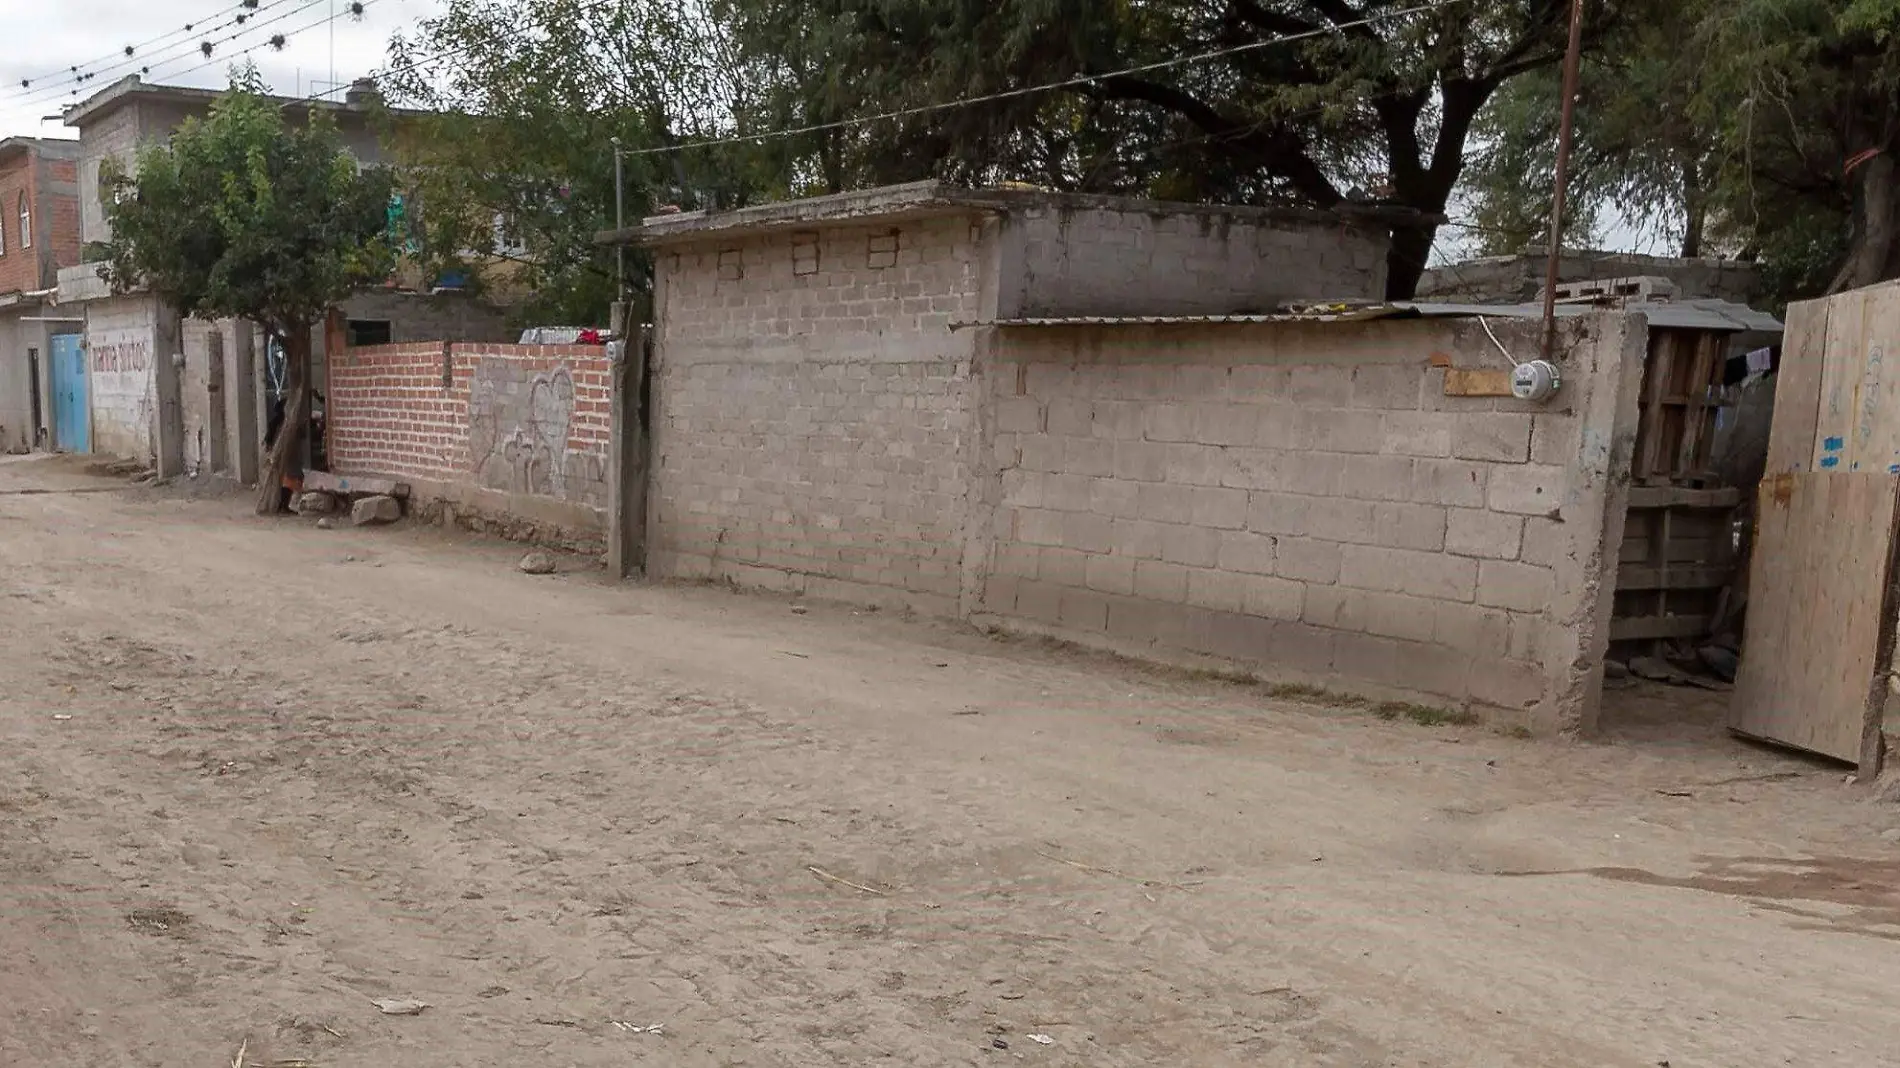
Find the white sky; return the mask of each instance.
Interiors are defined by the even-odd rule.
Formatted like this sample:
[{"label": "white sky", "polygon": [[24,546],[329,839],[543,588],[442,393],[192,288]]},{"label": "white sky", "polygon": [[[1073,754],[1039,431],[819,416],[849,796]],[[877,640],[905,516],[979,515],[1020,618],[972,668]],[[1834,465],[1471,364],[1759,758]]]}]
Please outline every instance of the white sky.
[{"label": "white sky", "polygon": [[[360,20],[348,17],[349,0],[262,0],[249,12],[233,0],[0,0],[0,7],[17,15],[7,23],[7,48],[0,50],[0,136],[75,137],[77,132],[57,121],[41,121],[149,65],[145,81],[221,89],[227,82],[227,69],[247,47],[274,93],[297,96],[326,92],[332,79],[346,83],[386,63],[386,47],[391,34],[438,10],[438,0],[367,0]],[[279,52],[268,46],[270,36],[282,33],[286,46]],[[210,61],[197,50],[201,40],[215,43]],[[95,76],[76,86],[71,66]],[[230,22],[241,11],[250,17],[241,25]],[[132,58],[122,54],[126,45],[136,46]],[[21,79],[32,79],[32,88],[22,89]]]}]

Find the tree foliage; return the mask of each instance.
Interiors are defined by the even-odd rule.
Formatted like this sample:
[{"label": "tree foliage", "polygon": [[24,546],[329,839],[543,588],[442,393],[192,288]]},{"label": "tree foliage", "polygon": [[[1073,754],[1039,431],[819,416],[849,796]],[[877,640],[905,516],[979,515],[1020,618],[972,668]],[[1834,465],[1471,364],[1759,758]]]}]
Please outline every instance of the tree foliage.
[{"label": "tree foliage", "polygon": [[[1587,61],[1579,109],[1577,179],[1584,207],[1568,225],[1575,234],[1606,218],[1619,217],[1669,233],[1688,256],[1715,251],[1758,258],[1772,296],[1783,301],[1900,276],[1900,88],[1900,0],[1693,0],[1659,10],[1656,19],[1615,34]],[[1548,224],[1552,139],[1559,96],[1552,77],[1540,73],[1514,83],[1499,95],[1479,124],[1480,158],[1473,171],[1473,200],[1497,250]]]},{"label": "tree foliage", "polygon": [[390,186],[386,174],[360,169],[320,113],[301,125],[286,121],[281,105],[263,96],[264,88],[254,68],[236,72],[230,91],[216,101],[205,119],[186,119],[166,142],[141,149],[133,173],[112,175],[111,235],[103,274],[120,292],[145,287],[183,315],[209,319],[232,317],[260,323],[285,346],[292,393],[284,431],[275,441],[260,501],[275,509],[279,484],[307,421],[311,330],[335,304],[361,286],[387,278],[394,258],[384,234]]},{"label": "tree foliage", "polygon": [[[1022,95],[871,123],[852,134],[829,131],[806,138],[791,158],[819,162],[788,174],[831,187],[938,175],[975,181],[1024,180],[1058,188],[1240,203],[1297,202],[1329,207],[1348,199],[1378,200],[1433,216],[1444,211],[1463,171],[1467,135],[1488,98],[1513,78],[1558,62],[1566,36],[1568,0],[1462,0],[1421,9],[1417,0],[848,0],[720,0],[762,89],[757,106],[780,125],[815,124],[971,98],[1070,79],[1090,79],[1057,92]],[[1436,226],[1427,222],[1399,231],[1388,271],[1393,295],[1409,295],[1431,252]],[[1641,5],[1640,0],[1598,0],[1589,6],[1592,37]]]},{"label": "tree foliage", "polygon": [[737,146],[678,155],[660,151],[672,143],[730,135],[751,91],[720,23],[697,0],[644,0],[638,4],[596,0],[448,0],[442,11],[392,42],[386,90],[394,101],[431,112],[404,118],[403,179],[417,206],[418,252],[433,270],[465,269],[475,278],[510,276],[533,298],[524,312],[538,321],[588,325],[602,323],[613,296],[613,256],[594,245],[595,234],[613,225],[615,206],[613,141],[625,148],[625,214],[631,223],[665,203],[690,208],[742,205],[760,189],[754,154]]}]

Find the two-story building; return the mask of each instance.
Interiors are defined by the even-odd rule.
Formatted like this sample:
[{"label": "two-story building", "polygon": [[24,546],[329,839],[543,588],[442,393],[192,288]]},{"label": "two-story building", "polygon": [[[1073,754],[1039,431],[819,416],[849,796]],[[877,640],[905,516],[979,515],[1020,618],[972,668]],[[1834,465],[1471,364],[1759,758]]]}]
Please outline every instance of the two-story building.
[{"label": "two-story building", "polygon": [[77,143],[15,136],[0,141],[0,452],[19,452],[72,444],[84,449],[84,412],[76,404],[84,387],[84,366],[78,355],[78,324],[51,305],[59,269],[79,261],[76,179]]},{"label": "two-story building", "polygon": [[[76,166],[81,262],[58,272],[57,295],[63,314],[81,320],[88,372],[91,451],[153,460],[162,474],[224,474],[253,481],[274,389],[282,388],[275,344],[252,323],[184,319],[149,292],[115,294],[98,275],[102,247],[110,238],[110,174],[133,171],[140,149],[163,144],[186,119],[205,116],[222,91],[150,84],[131,75],[66,111],[64,121],[79,131]],[[360,292],[342,305],[339,329],[314,331],[313,381],[320,396],[325,390],[328,344],[333,334],[362,343],[419,340],[504,340],[506,313],[466,293],[407,289],[392,279],[388,286]],[[412,113],[383,107],[373,82],[359,79],[340,102],[277,97],[289,122],[303,124],[319,113],[331,119],[346,149],[365,166],[392,163],[391,143]]]}]

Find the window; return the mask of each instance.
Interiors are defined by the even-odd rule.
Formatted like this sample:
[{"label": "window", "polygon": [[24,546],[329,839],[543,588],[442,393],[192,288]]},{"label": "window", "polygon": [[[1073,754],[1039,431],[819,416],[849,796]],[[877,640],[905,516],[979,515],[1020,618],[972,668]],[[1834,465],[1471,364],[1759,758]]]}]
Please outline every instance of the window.
[{"label": "window", "polygon": [[18,197],[20,228],[20,238],[19,245],[23,250],[32,247],[32,221],[31,208],[26,193],[22,192]]},{"label": "window", "polygon": [[352,319],[347,321],[347,330],[350,347],[390,344],[392,339],[392,322],[387,320],[362,320]]}]

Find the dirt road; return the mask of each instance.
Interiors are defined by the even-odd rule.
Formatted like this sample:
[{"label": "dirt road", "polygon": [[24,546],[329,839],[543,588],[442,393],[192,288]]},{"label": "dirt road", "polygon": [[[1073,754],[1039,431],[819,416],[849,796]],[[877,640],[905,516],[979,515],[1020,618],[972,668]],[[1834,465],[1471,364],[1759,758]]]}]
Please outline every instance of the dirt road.
[{"label": "dirt road", "polygon": [[[1895,1064],[1900,1044],[1900,808],[1872,804],[1829,769],[1727,741],[1710,729],[1633,731],[1605,745],[1577,746],[1392,722],[872,614],[696,588],[608,588],[594,571],[531,578],[512,567],[520,549],[423,530],[333,531],[246,516],[246,500],[115,489],[61,462],[0,463],[0,1065],[224,1065],[300,1058],[335,1066],[856,1065],[1714,1066]],[[421,1016],[382,1015],[375,998],[425,1000]]]}]

